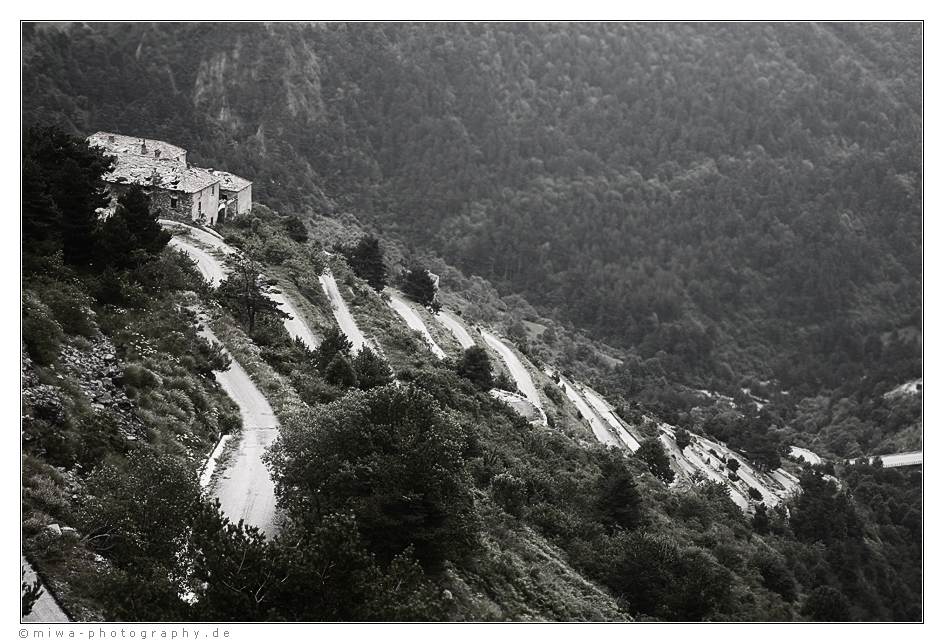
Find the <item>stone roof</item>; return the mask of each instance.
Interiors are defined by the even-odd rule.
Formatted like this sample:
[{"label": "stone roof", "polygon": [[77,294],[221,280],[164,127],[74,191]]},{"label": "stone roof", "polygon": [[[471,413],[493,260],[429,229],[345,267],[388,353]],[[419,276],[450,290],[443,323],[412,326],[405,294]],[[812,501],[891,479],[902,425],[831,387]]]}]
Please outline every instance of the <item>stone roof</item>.
[{"label": "stone roof", "polygon": [[252,184],[252,182],[236,175],[224,171],[216,170],[209,171],[218,179],[220,180],[220,189],[232,192],[239,192]]},{"label": "stone roof", "polygon": [[221,181],[209,171],[201,168],[193,167],[187,167],[177,189],[189,193],[193,193]]},{"label": "stone roof", "polygon": [[174,160],[185,164],[187,152],[185,149],[167,143],[162,141],[146,139],[141,137],[133,137],[104,132],[98,132],[88,137],[90,145],[102,148],[109,153],[120,157],[147,157],[162,160]]},{"label": "stone roof", "polygon": [[144,157],[129,157],[118,155],[114,170],[102,176],[104,180],[111,183],[130,184],[136,184],[144,186],[156,186],[173,190],[183,190],[180,185],[183,180],[187,170],[186,164],[173,161],[166,161],[156,160]]},{"label": "stone roof", "polygon": [[117,157],[114,171],[105,174],[103,178],[106,182],[124,184],[137,184],[143,186],[156,186],[164,189],[193,193],[222,181],[207,170],[189,166],[186,162],[187,151],[182,148],[160,141],[120,135],[103,132],[99,132],[88,137],[89,144]]}]

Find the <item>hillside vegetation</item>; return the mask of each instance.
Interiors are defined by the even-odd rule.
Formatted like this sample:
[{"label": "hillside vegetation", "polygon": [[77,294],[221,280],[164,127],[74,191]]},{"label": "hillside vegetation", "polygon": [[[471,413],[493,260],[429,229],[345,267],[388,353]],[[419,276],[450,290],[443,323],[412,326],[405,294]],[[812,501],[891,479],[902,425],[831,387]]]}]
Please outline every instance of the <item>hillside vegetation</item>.
[{"label": "hillside vegetation", "polygon": [[[920,27],[912,25],[700,25],[100,24],[23,26],[24,121],[23,150],[24,551],[74,618],[125,620],[884,620],[922,619],[922,475],[912,468],[888,469],[840,459],[922,448],[921,394],[886,394],[921,375],[921,268]],[[314,351],[290,337],[273,311],[251,309],[233,278],[213,290],[146,213],[146,197],[133,191],[109,220],[96,219],[107,159],[87,149],[81,138],[98,129],[167,140],[188,149],[192,161],[253,179],[252,213],[217,230],[301,310],[320,344]],[[276,538],[227,521],[197,484],[197,471],[221,434],[239,431],[239,413],[213,379],[228,358],[196,333],[199,310],[272,402],[284,430],[268,457],[285,517]],[[508,374],[486,351],[463,350],[429,313],[441,305],[466,325],[500,332],[532,364],[595,387],[645,441],[635,456],[599,445],[582,417],[553,384],[540,388],[549,426],[533,425],[486,392],[491,385],[514,391]],[[745,515],[722,486],[681,475],[656,439],[660,422],[724,442],[760,468],[788,467],[803,489],[775,509],[754,503]],[[318,277],[328,268],[372,349],[356,352],[338,327]],[[384,301],[387,286],[411,296],[448,358],[441,361]],[[821,467],[790,462],[791,443],[833,458]]]},{"label": "hillside vegetation", "polygon": [[[428,248],[465,273],[489,279],[502,295],[521,294],[540,314],[640,357],[643,369],[616,369],[621,393],[638,396],[645,386],[631,384],[667,376],[672,383],[734,395],[748,385],[755,396],[786,390],[793,404],[820,396],[862,407],[855,415],[862,421],[875,411],[875,395],[921,375],[921,28],[919,23],[781,24],[132,24],[24,25],[24,117],[83,135],[99,129],[172,141],[190,150],[193,162],[253,178],[255,198],[276,210],[304,216],[355,214],[369,228],[416,251]],[[872,452],[902,428],[885,427],[875,432],[829,425],[820,448],[848,456]],[[670,392],[659,401],[685,412]],[[893,449],[918,448],[911,439]]]}]

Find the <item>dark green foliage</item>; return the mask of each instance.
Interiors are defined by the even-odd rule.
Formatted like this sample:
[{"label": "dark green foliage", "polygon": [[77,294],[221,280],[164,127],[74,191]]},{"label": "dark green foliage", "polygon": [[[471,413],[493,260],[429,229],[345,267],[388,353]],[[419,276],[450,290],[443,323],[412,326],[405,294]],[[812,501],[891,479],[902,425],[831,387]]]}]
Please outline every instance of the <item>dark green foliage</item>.
[{"label": "dark green foliage", "polygon": [[811,543],[818,542],[830,544],[850,538],[856,539],[862,537],[862,527],[852,502],[845,492],[841,491],[833,480],[826,479],[821,473],[805,469],[800,478],[800,484],[802,491],[791,510],[790,524],[794,533],[799,540]]},{"label": "dark green foliage", "polygon": [[609,565],[604,575],[607,584],[624,599],[632,614],[648,616],[667,620],[697,621],[707,619],[728,607],[732,578],[731,573],[716,563],[711,556],[696,548],[681,548],[671,537],[638,532],[624,533],[611,540],[604,556]]},{"label": "dark green foliage", "polygon": [[732,473],[736,473],[740,466],[740,462],[734,458],[728,458],[725,464],[727,468]]},{"label": "dark green foliage", "polygon": [[109,204],[101,176],[111,168],[112,161],[90,147],[84,139],[71,136],[55,126],[32,125],[23,130],[24,188],[24,250],[29,253],[50,254],[61,248],[66,263],[86,268],[94,257],[93,252],[98,224],[97,210]]},{"label": "dark green foliage", "polygon": [[547,384],[542,387],[542,390],[549,400],[558,405],[563,405],[563,394],[558,386]]},{"label": "dark green foliage", "polygon": [[[334,512],[352,513],[371,548],[383,561],[388,561],[411,545],[423,567],[437,568],[447,559],[468,551],[473,542],[472,500],[461,456],[463,435],[428,394],[414,387],[402,388],[387,385],[365,392],[351,391],[340,400],[302,414],[288,421],[265,457],[275,480],[280,505],[314,527]],[[293,458],[300,453],[307,455],[304,459]]]},{"label": "dark green foliage", "polygon": [[338,353],[326,367],[324,376],[327,383],[343,388],[358,387],[358,377],[353,367],[346,357]]},{"label": "dark green foliage", "polygon": [[63,333],[62,329],[47,306],[33,293],[27,291],[23,293],[22,314],[22,338],[30,358],[37,363],[46,365],[55,361],[59,355]]},{"label": "dark green foliage", "polygon": [[685,448],[689,446],[692,442],[691,434],[683,428],[679,428],[675,433],[675,441],[680,451],[684,452]]},{"label": "dark green foliage", "polygon": [[600,476],[598,484],[597,510],[599,511],[602,523],[611,531],[618,529],[632,530],[642,525],[644,515],[643,502],[632,473],[628,469],[621,453],[609,450],[600,460]]},{"label": "dark green foliage", "polygon": [[458,375],[469,380],[481,391],[489,391],[493,386],[491,363],[488,351],[479,346],[473,346],[465,350],[456,366],[456,371]]},{"label": "dark green foliage", "polygon": [[106,464],[97,469],[88,479],[88,489],[93,495],[82,510],[83,529],[96,548],[107,553],[110,559],[121,568],[148,566],[149,559],[168,563],[184,545],[188,528],[200,503],[200,490],[193,472],[174,457],[162,455],[145,448],[132,451],[125,465]]},{"label": "dark green foliage", "polygon": [[290,215],[283,220],[283,226],[291,239],[299,243],[306,243],[308,240],[308,230],[303,221],[296,215]]},{"label": "dark green foliage", "polygon": [[751,528],[759,535],[764,536],[770,532],[770,520],[766,506],[763,502],[756,506],[754,515],[751,521]]},{"label": "dark green foliage", "polygon": [[672,469],[669,457],[664,447],[658,439],[654,438],[648,438],[641,443],[640,447],[634,454],[635,457],[645,462],[650,472],[666,484],[670,483],[675,479],[675,474]]},{"label": "dark green foliage", "polygon": [[349,357],[353,344],[348,339],[346,335],[336,327],[332,327],[325,333],[322,341],[315,352],[316,369],[324,375],[328,367],[334,360],[336,356]]},{"label": "dark green foliage", "polygon": [[386,269],[384,264],[383,253],[378,238],[372,235],[364,236],[354,247],[342,247],[338,249],[345,258],[348,264],[357,276],[366,281],[371,288],[378,292],[382,291],[386,285]]},{"label": "dark green foliage", "polygon": [[352,365],[357,377],[358,387],[365,391],[372,388],[389,384],[393,381],[393,375],[387,363],[367,346],[363,346],[354,359]]},{"label": "dark green foliage", "polygon": [[399,286],[405,295],[424,306],[430,307],[436,310],[436,303],[434,302],[436,294],[436,286],[427,269],[423,268],[422,266],[414,265],[411,269],[403,273],[400,278]]},{"label": "dark green foliage", "polygon": [[751,406],[744,415],[733,418],[718,416],[711,416],[704,421],[703,430],[710,436],[726,443],[728,447],[739,452],[756,467],[766,471],[775,470],[781,466],[781,451],[786,451],[786,445],[769,429],[769,421],[762,415],[756,415],[756,409]]},{"label": "dark green foliage", "polygon": [[124,452],[128,447],[127,443],[119,430],[118,421],[112,413],[106,410],[81,415],[75,422],[79,443],[76,452],[77,461],[82,464],[84,469],[89,470],[98,464],[108,455]]},{"label": "dark green foliage", "polygon": [[803,603],[801,613],[812,621],[823,622],[840,622],[851,621],[849,600],[837,589],[827,586],[820,586],[812,591]]},{"label": "dark green foliage", "polygon": [[125,269],[137,267],[160,254],[166,246],[172,235],[163,229],[157,220],[160,215],[151,213],[150,200],[139,185],[132,185],[117,201],[115,212],[101,223],[95,244],[95,252],[94,263],[103,268],[109,266],[119,269]]},{"label": "dark green foliage", "polygon": [[261,273],[261,266],[250,257],[237,259],[232,273],[220,285],[217,290],[217,297],[233,311],[237,318],[244,322],[250,336],[254,333],[258,319],[265,318],[280,320],[288,317],[268,295],[272,292]]},{"label": "dark green foliage", "polygon": [[507,512],[515,516],[520,516],[522,510],[527,499],[527,483],[520,478],[509,473],[503,472],[491,478],[490,492],[493,499]]},{"label": "dark green foliage", "polygon": [[758,551],[747,564],[759,571],[763,581],[763,586],[781,595],[785,601],[791,602],[797,600],[796,580],[782,559],[772,551]]}]

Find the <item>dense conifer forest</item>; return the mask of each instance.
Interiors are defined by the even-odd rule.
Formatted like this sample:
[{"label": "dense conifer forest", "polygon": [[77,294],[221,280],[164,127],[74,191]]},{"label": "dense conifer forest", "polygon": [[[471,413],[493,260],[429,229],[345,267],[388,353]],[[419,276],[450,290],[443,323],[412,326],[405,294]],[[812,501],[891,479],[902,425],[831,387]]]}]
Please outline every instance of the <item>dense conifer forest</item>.
[{"label": "dense conifer forest", "polygon": [[[922,620],[922,476],[920,467],[885,469],[857,457],[922,449],[922,397],[894,391],[922,377],[923,36],[921,23],[326,23],[24,23],[22,30],[22,341],[36,392],[55,387],[58,402],[33,397],[24,420],[23,548],[77,620],[564,620],[911,621]],[[216,226],[225,241],[258,263],[236,271],[303,300],[322,342],[314,351],[289,337],[258,286],[206,284],[149,214],[146,194],[131,190],[108,220],[97,219],[108,158],[84,145],[84,137],[99,130],[163,140],[187,149],[192,164],[227,170],[253,180],[253,213]],[[648,440],[630,457],[584,440],[583,420],[552,385],[544,390],[550,426],[539,430],[486,392],[509,382],[481,347],[459,351],[440,362],[396,324],[378,294],[394,285],[424,310],[459,309],[466,323],[500,330],[526,359],[592,385]],[[231,354],[249,360],[282,423],[281,438],[267,457],[286,522],[276,539],[228,522],[201,492],[192,473],[220,434],[239,431],[239,415],[213,380],[230,356],[195,332],[196,310],[208,311]],[[682,479],[657,438],[659,423],[671,425],[682,450],[693,435],[720,440],[763,471],[790,467],[803,489],[782,505],[740,511],[722,485]],[[106,379],[120,388],[140,425],[93,404],[71,356],[104,346],[122,366]],[[317,276],[330,267],[383,351],[356,351],[335,325]],[[791,460],[789,445],[808,446],[827,460],[814,468]],[[53,541],[44,525],[75,525],[77,534]],[[328,565],[336,575],[312,581]],[[138,489],[155,490],[142,506]]]}]

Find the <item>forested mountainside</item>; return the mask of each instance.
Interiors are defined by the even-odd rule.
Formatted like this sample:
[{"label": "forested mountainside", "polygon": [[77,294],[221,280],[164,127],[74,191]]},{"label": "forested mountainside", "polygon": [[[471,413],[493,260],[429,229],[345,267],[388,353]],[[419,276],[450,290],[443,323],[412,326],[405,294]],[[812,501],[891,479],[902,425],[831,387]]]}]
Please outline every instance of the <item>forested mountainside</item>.
[{"label": "forested mountainside", "polygon": [[[25,23],[22,28],[24,445],[23,486],[24,549],[76,619],[410,619],[919,620],[922,614],[922,472],[847,464],[845,458],[922,449],[922,31],[920,23],[814,24],[557,23],[553,24]],[[243,316],[233,281],[213,289],[167,241],[136,196],[107,221],[96,219],[105,160],[81,144],[97,130],[163,140],[188,150],[191,164],[230,171],[254,181],[251,216],[219,225],[218,232],[296,299],[323,342],[314,352],[293,341],[274,316]],[[337,493],[312,512],[306,493],[283,483],[284,532],[274,541],[226,521],[202,495],[193,474],[220,434],[239,433],[239,417],[212,375],[228,366],[227,356],[196,332],[197,310],[261,385],[289,435],[353,419],[367,436],[381,424],[390,442],[299,444],[327,464],[347,458],[360,469],[324,481]],[[536,428],[484,392],[490,384],[514,391],[507,374],[452,346],[439,362],[376,295],[388,283],[429,306],[447,305],[470,329],[480,325],[506,337],[525,361],[601,392],[646,445],[631,457],[597,445],[583,415],[552,384],[540,391],[552,428]],[[785,467],[803,489],[774,509],[752,500],[745,515],[723,487],[685,475],[658,445],[666,429],[718,440],[764,471]],[[445,488],[418,514],[381,495],[414,421],[433,426],[443,440],[412,468],[434,467],[415,485]],[[328,266],[385,355],[357,355],[338,330],[318,278]],[[830,460],[812,469],[789,459],[790,445],[809,447]],[[413,549],[389,535],[391,522],[411,530]],[[327,564],[339,573],[316,590],[310,579]],[[285,450],[270,463],[289,482]],[[423,418],[382,423],[408,407]],[[427,268],[440,277],[438,293],[422,278]],[[282,579],[258,602],[260,583]],[[54,539],[48,525],[77,527]],[[250,566],[232,566],[234,552],[245,553]]]},{"label": "forested mountainside", "polygon": [[318,214],[351,212],[384,233],[433,250],[464,271],[491,279],[503,293],[521,293],[541,311],[618,346],[633,349],[679,381],[700,388],[731,386],[746,374],[793,392],[817,395],[854,382],[858,394],[921,374],[921,23],[633,24],[94,24],[25,26],[24,35],[24,115],[31,120],[57,122],[78,135],[101,129],[168,140],[193,151],[193,161],[254,178],[256,196],[279,211]]},{"label": "forested mountainside", "polygon": [[[100,177],[111,161],[80,138],[44,125],[23,130],[23,551],[72,619],[135,621],[559,620],[917,621],[922,617],[922,477],[920,469],[835,460],[813,465],[787,457],[786,435],[769,410],[783,404],[724,401],[658,415],[613,391],[608,421],[624,438],[607,440],[580,380],[606,383],[592,344],[549,320],[546,326],[519,319],[528,306],[438,261],[440,290],[421,264],[397,275],[404,248],[360,231],[354,222],[321,217],[309,224],[255,203],[250,213],[206,231],[175,224],[175,239],[158,225],[143,190],[130,189],[105,220],[96,215],[106,198]],[[214,501],[245,450],[269,467],[280,512],[248,525]],[[242,398],[224,375],[235,368],[264,403],[278,436],[262,456]],[[522,382],[508,358],[514,345],[531,372],[522,390],[543,412],[531,422],[505,402]],[[276,285],[310,339],[293,338],[269,295]],[[413,331],[393,302],[407,297],[436,338]],[[901,392],[884,403],[907,417],[922,396]],[[534,341],[503,344],[491,332],[513,338],[518,326],[533,332],[544,327]],[[435,311],[443,302],[463,333],[452,339]],[[219,284],[203,279],[206,261],[226,275]],[[250,505],[262,504],[263,489],[248,489]],[[822,413],[813,406],[801,409],[805,423]],[[704,455],[698,471],[691,468],[695,445]],[[196,254],[201,273],[178,247]],[[340,328],[361,336],[357,349]]]}]

